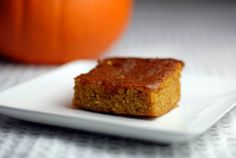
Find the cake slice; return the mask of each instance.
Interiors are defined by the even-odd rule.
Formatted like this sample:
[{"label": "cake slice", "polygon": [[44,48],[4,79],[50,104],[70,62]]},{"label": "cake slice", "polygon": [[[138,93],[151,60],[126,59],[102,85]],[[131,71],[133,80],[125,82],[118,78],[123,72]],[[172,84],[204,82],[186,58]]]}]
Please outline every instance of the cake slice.
[{"label": "cake slice", "polygon": [[151,59],[135,58],[106,58],[108,59],[99,60],[96,67],[86,74],[82,74],[75,78],[74,94],[73,103],[76,108],[84,109],[97,112],[109,113],[121,115],[153,117],[157,117],[166,113],[175,107],[180,99],[180,77],[182,69],[184,65],[182,61],[174,59],[163,59],[155,58]]}]

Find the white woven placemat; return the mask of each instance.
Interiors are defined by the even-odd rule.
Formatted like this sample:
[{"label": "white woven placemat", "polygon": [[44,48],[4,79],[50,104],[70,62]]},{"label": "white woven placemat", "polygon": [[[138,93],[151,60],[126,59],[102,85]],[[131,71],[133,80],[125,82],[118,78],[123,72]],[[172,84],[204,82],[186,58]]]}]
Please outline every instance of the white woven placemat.
[{"label": "white woven placemat", "polygon": [[[174,2],[176,4],[152,1],[136,1],[134,18],[130,27],[119,43],[104,56],[119,56],[119,55],[156,57],[176,57],[182,59],[186,62],[186,71],[193,73],[230,77],[236,77],[236,15],[236,5],[231,2],[196,2],[186,3]],[[67,129],[25,122],[15,119],[0,115],[0,158],[6,158],[10,157],[17,158],[48,158],[53,157],[62,158],[67,157],[71,158],[76,157],[82,158],[101,157],[121,157],[125,158],[130,157],[145,157],[149,158],[160,157],[176,158],[201,157],[215,158],[217,157],[232,158],[236,157],[236,110],[235,108],[229,113],[207,132],[194,140],[182,144],[164,145],[120,138],[74,130]],[[45,66],[23,65],[2,61],[0,63],[0,91],[25,81],[55,68],[55,66]]]}]

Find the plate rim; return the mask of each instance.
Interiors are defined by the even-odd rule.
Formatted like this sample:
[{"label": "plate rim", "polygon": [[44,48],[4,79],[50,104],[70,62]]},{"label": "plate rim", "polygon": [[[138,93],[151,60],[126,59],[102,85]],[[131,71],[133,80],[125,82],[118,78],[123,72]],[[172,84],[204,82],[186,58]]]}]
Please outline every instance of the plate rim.
[{"label": "plate rim", "polygon": [[[19,116],[18,115],[16,111],[23,113],[34,113],[38,115],[46,115],[50,116],[74,118],[78,119],[78,117],[74,117],[62,115],[59,115],[54,113],[48,112],[36,111],[32,109],[29,110],[20,108],[21,107],[17,107],[6,105],[2,105],[0,102],[0,113],[8,116],[27,121],[41,123],[51,125],[53,125],[70,128],[80,129],[82,128],[77,127],[68,127],[64,125],[54,124],[55,123],[50,123],[34,120],[25,119]],[[165,139],[161,140],[162,139],[158,139],[155,141],[168,142],[168,143],[175,142],[180,142],[188,140],[193,138],[201,134],[211,127],[213,125],[234,107],[236,103],[236,98],[235,101],[232,105],[226,107],[228,108],[219,114],[215,119],[208,127],[202,128],[198,130],[195,127],[195,130],[189,130],[185,132],[181,132],[177,131],[174,132],[169,130],[153,130],[156,131],[166,133],[174,135],[178,134],[182,134],[187,139],[183,139],[184,137],[181,139],[175,139],[171,141]],[[7,93],[7,91],[11,90],[18,87],[23,86],[36,81],[54,74],[64,69],[68,69],[68,67],[77,65],[86,64],[95,64],[95,60],[76,60],[61,66],[53,70],[39,76],[17,85],[9,88],[2,91],[0,91],[0,99],[2,94]],[[110,134],[112,135],[112,133],[108,133],[105,131],[96,131],[94,132]],[[123,124],[123,128],[128,126]],[[106,121],[105,124],[109,124]],[[84,119],[80,117],[79,119]],[[84,130],[88,130],[86,129],[81,129]],[[89,120],[90,122],[93,120]],[[114,135],[118,135],[120,134],[116,134]],[[152,139],[150,140],[154,140],[156,139]],[[139,130],[141,129],[140,127]]]}]

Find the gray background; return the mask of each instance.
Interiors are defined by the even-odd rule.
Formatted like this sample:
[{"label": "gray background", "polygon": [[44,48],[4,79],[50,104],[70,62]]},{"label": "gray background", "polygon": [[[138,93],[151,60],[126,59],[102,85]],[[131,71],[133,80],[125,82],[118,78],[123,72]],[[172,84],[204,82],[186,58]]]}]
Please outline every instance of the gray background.
[{"label": "gray background", "polygon": [[[186,62],[186,66],[185,71],[197,74],[203,74],[228,77],[236,77],[236,4],[232,1],[152,1],[135,1],[134,15],[129,27],[122,37],[104,56],[135,56],[158,57],[176,57],[182,59]],[[236,157],[236,110],[235,108],[203,135],[189,142],[178,144],[166,145],[139,141],[92,133],[37,124],[26,122],[0,115],[0,158],[9,157],[28,157],[32,158],[53,157],[123,157],[178,157],[182,158],[187,157],[213,157],[227,157],[231,158]],[[1,59],[0,64],[0,91],[45,73],[50,70],[56,68],[56,66],[42,66],[17,64]]]}]

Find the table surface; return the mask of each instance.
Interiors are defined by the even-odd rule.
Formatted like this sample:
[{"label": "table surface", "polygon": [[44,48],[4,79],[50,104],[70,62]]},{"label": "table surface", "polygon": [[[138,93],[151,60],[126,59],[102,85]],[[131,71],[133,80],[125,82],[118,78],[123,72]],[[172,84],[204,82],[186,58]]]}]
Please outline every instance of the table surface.
[{"label": "table surface", "polygon": [[[236,77],[236,65],[235,61],[236,57],[236,4],[232,2],[214,2],[209,1],[201,2],[170,3],[162,1],[136,1],[134,16],[130,26],[119,42],[111,49],[106,52],[104,56],[123,56],[168,57],[174,57],[182,59],[186,62],[186,66],[185,71],[192,73],[213,75],[221,77]],[[71,158],[76,157],[135,157],[166,157],[170,158],[201,157],[208,157],[212,158],[219,157],[230,158],[236,157],[236,107],[217,123],[205,133],[193,140],[184,143],[168,145],[121,138],[82,131],[62,128],[26,122],[0,115],[0,158],[11,157],[15,158],[22,157],[36,158],[47,157],[67,157]],[[43,74],[57,67],[58,66],[44,66],[16,64],[2,59],[0,62],[0,91],[8,88]]]}]

